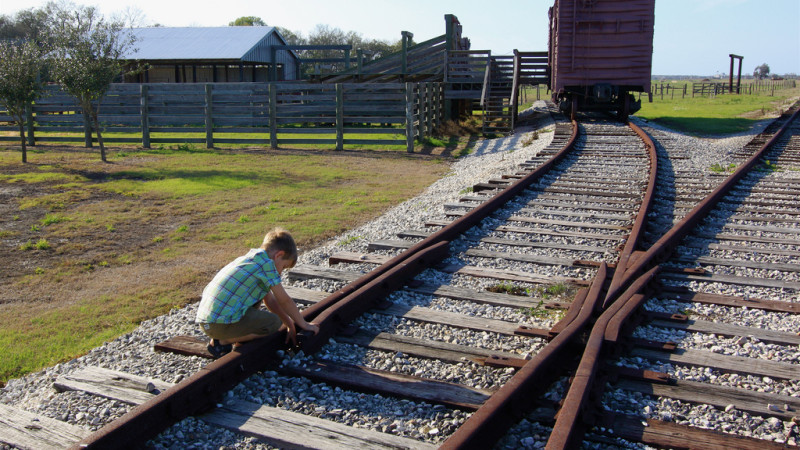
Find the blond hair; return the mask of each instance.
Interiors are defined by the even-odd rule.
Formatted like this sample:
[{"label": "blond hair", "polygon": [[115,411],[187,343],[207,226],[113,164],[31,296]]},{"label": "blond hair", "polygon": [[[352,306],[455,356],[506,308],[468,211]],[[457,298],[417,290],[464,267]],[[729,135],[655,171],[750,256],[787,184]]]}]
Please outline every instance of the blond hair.
[{"label": "blond hair", "polygon": [[292,261],[293,265],[296,261],[298,256],[298,252],[296,244],[293,238],[288,231],[282,228],[274,228],[267,233],[260,248],[270,253],[278,251],[284,251],[284,259]]}]

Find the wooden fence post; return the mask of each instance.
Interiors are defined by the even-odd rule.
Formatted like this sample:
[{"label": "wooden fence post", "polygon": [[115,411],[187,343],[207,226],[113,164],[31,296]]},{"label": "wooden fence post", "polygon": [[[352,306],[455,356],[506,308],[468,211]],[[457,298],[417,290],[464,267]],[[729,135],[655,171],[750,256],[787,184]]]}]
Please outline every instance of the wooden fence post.
[{"label": "wooden fence post", "polygon": [[416,138],[422,139],[425,134],[425,127],[426,123],[425,118],[424,90],[424,83],[416,83],[416,89],[417,91],[415,95],[417,107],[417,111],[416,118],[417,123]]},{"label": "wooden fence post", "polygon": [[149,86],[143,83],[140,87],[140,111],[142,135],[142,147],[150,149],[150,141],[149,120],[148,116],[149,104],[148,98]]},{"label": "wooden fence post", "polygon": [[406,113],[405,128],[407,151],[409,153],[413,153],[414,149],[414,128],[413,124],[414,116],[414,100],[413,83],[406,83]]},{"label": "wooden fence post", "polygon": [[343,89],[343,85],[341,83],[337,83],[336,85],[336,150],[343,150],[343,132],[344,122],[343,118],[344,110]]},{"label": "wooden fence post", "polygon": [[436,100],[435,98],[436,108],[436,120],[435,124],[437,129],[441,126],[442,120],[442,110],[443,94],[442,96],[443,83],[437,81],[435,84]]},{"label": "wooden fence post", "polygon": [[404,81],[405,79],[407,70],[408,56],[408,51],[409,41],[413,38],[413,34],[407,31],[402,31],[401,34],[402,38],[401,47],[402,54],[401,55],[401,72]]},{"label": "wooden fence post", "polygon": [[269,116],[270,138],[270,144],[272,149],[278,149],[277,130],[277,85],[273,83],[269,85]]},{"label": "wooden fence post", "polygon": [[205,121],[206,143],[206,148],[210,149],[214,147],[213,138],[213,113],[212,109],[213,101],[213,85],[207,83],[205,86]]},{"label": "wooden fence post", "polygon": [[33,104],[28,104],[25,109],[26,114],[27,136],[27,145],[31,146],[35,146],[34,128],[33,108]]},{"label": "wooden fence post", "polygon": [[433,83],[427,81],[426,86],[426,107],[428,112],[427,115],[427,124],[426,129],[428,137],[433,135],[433,124],[435,112],[434,96],[433,87]]}]

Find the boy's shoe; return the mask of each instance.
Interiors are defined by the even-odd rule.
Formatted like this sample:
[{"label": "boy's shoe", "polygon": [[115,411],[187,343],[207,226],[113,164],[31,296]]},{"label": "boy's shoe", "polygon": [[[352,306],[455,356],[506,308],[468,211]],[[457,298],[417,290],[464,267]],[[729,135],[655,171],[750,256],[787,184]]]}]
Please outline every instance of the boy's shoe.
[{"label": "boy's shoe", "polygon": [[207,344],[207,349],[214,359],[217,359],[226,354],[232,351],[232,344],[222,345],[217,339],[212,339],[211,344]]}]

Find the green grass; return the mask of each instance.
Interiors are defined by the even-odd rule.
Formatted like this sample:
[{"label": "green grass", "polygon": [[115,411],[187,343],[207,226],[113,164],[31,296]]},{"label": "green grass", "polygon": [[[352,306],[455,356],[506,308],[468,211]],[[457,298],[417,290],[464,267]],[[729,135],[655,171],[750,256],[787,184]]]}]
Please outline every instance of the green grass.
[{"label": "green grass", "polygon": [[[4,381],[80,355],[103,342],[134,329],[139,322],[195,300],[216,271],[230,260],[261,244],[265,231],[278,225],[291,231],[302,251],[370,219],[419,192],[444,174],[448,166],[440,158],[386,151],[340,152],[269,150],[226,151],[188,146],[153,150],[109,149],[109,164],[100,163],[96,150],[70,149],[63,151],[50,149],[29,159],[28,165],[19,163],[19,150],[0,150],[0,185],[13,183],[22,189],[8,215],[15,227],[4,236],[13,236],[23,245],[0,248],[0,258],[7,262],[14,258],[16,270],[0,284],[0,352],[0,386]],[[156,267],[172,268],[154,274]],[[22,302],[1,302],[11,297]],[[112,281],[114,294],[107,294]]]},{"label": "green grass", "polygon": [[[159,132],[150,134],[151,139],[169,140],[175,142],[170,144],[152,144],[151,153],[172,154],[176,152],[205,153],[209,151],[204,141],[206,136],[204,131],[190,131],[179,133],[172,132],[166,133]],[[277,135],[279,148],[290,149],[315,149],[332,150],[336,148],[336,135],[329,133],[283,133],[279,131]],[[215,133],[214,139],[241,139],[252,140],[252,142],[239,144],[221,143],[214,143],[215,148],[234,149],[250,148],[256,146],[262,147],[269,146],[270,137],[268,131],[264,133]],[[344,140],[398,140],[405,141],[403,126],[396,125],[398,132],[394,133],[390,130],[385,133],[345,133]],[[106,145],[135,148],[142,144],[114,143],[114,139],[132,139],[141,140],[142,133],[106,131],[102,134]],[[82,145],[84,138],[83,133],[42,131],[35,133],[39,142],[48,144],[47,137],[71,138],[75,145]],[[383,145],[379,146],[362,144],[345,144],[344,148],[348,150],[393,151],[406,151],[406,143],[399,145]],[[316,143],[304,144],[285,142],[293,139],[311,139],[320,141]],[[204,142],[181,142],[188,139],[195,140],[201,140]]]},{"label": "green grass", "polygon": [[[749,130],[756,122],[770,115],[775,115],[783,110],[790,99],[800,97],[800,88],[775,90],[775,97],[766,93],[735,95],[727,94],[711,97],[691,96],[691,83],[688,89],[689,93],[685,98],[681,98],[681,91],[675,92],[674,98],[665,96],[663,100],[655,94],[652,104],[647,101],[646,96],[642,96],[642,109],[634,115],[649,120],[679,131],[694,135],[723,135],[737,133]],[[683,83],[675,83],[682,89]]]},{"label": "green grass", "polygon": [[142,320],[155,314],[162,314],[168,311],[174,300],[168,297],[161,297],[146,305],[134,296],[119,297],[101,297],[51,309],[40,305],[7,305],[4,309],[4,317],[0,319],[0,351],[4,355],[0,367],[0,380],[4,380],[40,369],[85,353],[90,349],[134,329]]}]

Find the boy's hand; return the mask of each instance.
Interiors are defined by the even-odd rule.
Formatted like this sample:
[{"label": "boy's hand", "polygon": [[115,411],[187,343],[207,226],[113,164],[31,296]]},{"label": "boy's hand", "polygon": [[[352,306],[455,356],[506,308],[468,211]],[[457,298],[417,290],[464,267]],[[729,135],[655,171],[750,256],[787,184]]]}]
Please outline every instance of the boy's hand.
[{"label": "boy's hand", "polygon": [[306,331],[309,331],[316,335],[319,331],[319,325],[316,325],[318,324],[311,322],[313,323],[306,323],[306,325],[303,329]]},{"label": "boy's hand", "polygon": [[293,346],[297,346],[296,331],[295,323],[291,321],[290,322],[286,324],[287,328],[287,335],[285,343],[289,344],[290,340]]}]

